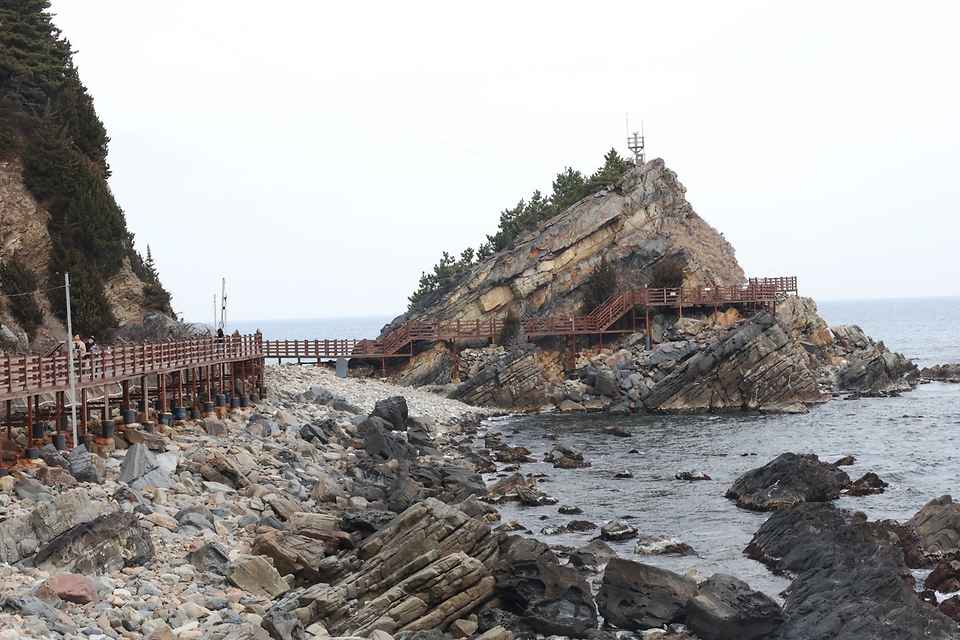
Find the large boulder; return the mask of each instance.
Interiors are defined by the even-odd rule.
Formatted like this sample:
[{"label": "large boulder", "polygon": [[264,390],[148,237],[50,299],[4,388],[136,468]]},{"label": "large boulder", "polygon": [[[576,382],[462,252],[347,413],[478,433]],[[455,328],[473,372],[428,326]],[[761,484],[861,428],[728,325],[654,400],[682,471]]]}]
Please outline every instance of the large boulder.
[{"label": "large boulder", "polygon": [[601,615],[607,623],[619,628],[639,631],[666,626],[673,623],[684,621],[686,608],[689,601],[698,594],[697,584],[693,579],[662,569],[630,560],[612,558],[607,564],[596,601]]},{"label": "large boulder", "polygon": [[403,431],[407,430],[408,410],[406,399],[402,396],[395,396],[390,398],[377,401],[374,410],[369,414],[373,417],[379,417],[391,424],[393,429]]},{"label": "large boulder", "polygon": [[118,511],[100,516],[90,521],[78,525],[61,534],[39,549],[34,557],[36,567],[49,572],[73,572],[88,575],[101,575],[117,572],[127,566],[143,563],[152,559],[155,553],[152,541],[146,530],[142,528],[136,515],[131,512]]},{"label": "large boulder", "polygon": [[688,602],[686,610],[686,623],[702,640],[750,640],[767,637],[775,631],[784,621],[783,613],[779,605],[770,597],[758,591],[750,589],[748,584],[732,576],[721,574],[715,574],[699,586],[699,593]]},{"label": "large boulder", "polygon": [[854,640],[881,638],[956,638],[958,634],[956,623],[923,602],[905,580],[910,571],[902,564],[902,556],[889,535],[875,523],[868,522],[863,514],[838,509],[830,503],[803,503],[776,512],[760,527],[746,549],[747,556],[765,563],[776,573],[796,577],[788,588],[784,611],[786,620],[780,632],[781,638],[842,638]]},{"label": "large boulder", "polygon": [[838,343],[847,349],[848,361],[836,372],[836,385],[838,389],[871,394],[876,394],[907,390],[916,385],[920,378],[920,373],[916,365],[902,355],[891,351],[885,347],[884,342],[874,343],[856,324],[831,328]]},{"label": "large boulder", "polygon": [[665,412],[756,409],[766,405],[788,401],[817,402],[822,400],[815,371],[807,352],[788,330],[781,325],[771,313],[761,312],[728,334],[724,339],[697,353],[685,361],[640,398],[646,410]]},{"label": "large boulder", "polygon": [[590,587],[583,576],[573,567],[560,565],[554,553],[544,544],[536,540],[511,536],[501,548],[500,560],[493,566],[492,573],[496,580],[496,591],[501,600],[510,605],[506,608],[517,610],[528,626],[546,635],[560,635],[578,638],[584,638],[588,631],[597,629],[598,619]]},{"label": "large boulder", "polygon": [[800,455],[788,452],[781,455],[763,467],[749,471],[740,476],[727,490],[725,497],[736,500],[738,507],[758,511],[770,511],[803,502],[819,502],[836,499],[842,490],[851,484],[849,476],[836,466],[820,462],[814,454]]},{"label": "large boulder", "polygon": [[915,530],[919,539],[920,552],[932,563],[946,559],[960,558],[960,505],[952,501],[951,495],[945,495],[929,502],[914,516],[905,524]]}]

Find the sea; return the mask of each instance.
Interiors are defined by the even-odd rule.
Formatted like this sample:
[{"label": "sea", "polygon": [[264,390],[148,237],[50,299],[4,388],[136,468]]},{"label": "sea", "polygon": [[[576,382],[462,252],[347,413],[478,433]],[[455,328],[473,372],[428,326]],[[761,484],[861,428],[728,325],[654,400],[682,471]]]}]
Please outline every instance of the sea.
[{"label": "sea", "polygon": [[[905,522],[929,501],[948,493],[960,500],[960,385],[933,382],[894,397],[847,399],[840,397],[814,407],[805,415],[762,415],[752,412],[677,416],[641,415],[626,416],[537,414],[496,417],[483,422],[483,431],[498,431],[509,446],[526,446],[535,462],[522,465],[522,474],[536,474],[543,492],[583,511],[578,515],[560,515],[557,506],[499,506],[503,523],[513,521],[563,554],[588,543],[606,522],[621,521],[636,527],[641,536],[671,536],[693,547],[694,556],[641,556],[634,554],[635,540],[609,543],[621,557],[706,577],[716,573],[732,574],[778,600],[788,583],[742,553],[768,514],[741,510],[723,494],[743,472],[762,466],[784,452],[813,453],[829,463],[850,454],[857,462],[844,468],[853,480],[872,471],[889,484],[882,495],[839,498],[836,506],[865,513],[871,520],[892,519]],[[873,339],[904,355],[921,367],[960,362],[960,297],[832,301],[818,302],[819,313],[830,326],[857,324]],[[244,333],[259,328],[267,339],[374,338],[391,317],[274,321],[232,326]],[[559,438],[582,452],[590,468],[561,471],[541,461]],[[551,534],[572,520],[586,520],[598,526],[593,532]],[[703,481],[675,480],[677,471],[701,471],[711,478]],[[620,438],[602,432],[603,427],[620,426],[631,434]],[[484,477],[488,484],[498,480],[499,473]]]}]

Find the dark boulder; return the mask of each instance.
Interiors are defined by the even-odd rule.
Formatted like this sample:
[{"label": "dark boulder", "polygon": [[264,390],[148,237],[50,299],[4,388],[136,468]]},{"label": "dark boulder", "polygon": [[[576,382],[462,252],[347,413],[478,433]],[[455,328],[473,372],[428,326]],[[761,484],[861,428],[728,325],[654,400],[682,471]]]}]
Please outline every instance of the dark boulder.
[{"label": "dark boulder", "polygon": [[600,589],[597,594],[597,606],[606,623],[622,629],[638,631],[661,627],[684,620],[685,610],[689,601],[698,594],[697,583],[692,579],[657,567],[613,557],[607,564]]},{"label": "dark boulder", "polygon": [[416,459],[418,455],[417,449],[411,445],[404,439],[384,429],[380,425],[367,429],[364,444],[367,454],[379,456],[384,460],[395,459],[402,462]]},{"label": "dark boulder", "polygon": [[505,604],[506,609],[517,611],[524,623],[538,632],[547,635],[562,635],[582,639],[588,631],[598,628],[598,619],[590,587],[583,576],[573,567],[560,565],[554,553],[544,544],[536,540],[510,536],[502,546],[499,559],[491,571],[496,581],[496,593]]},{"label": "dark boulder", "polygon": [[403,431],[407,430],[408,410],[406,399],[402,396],[396,396],[386,399],[377,401],[374,410],[370,413],[371,417],[378,417],[384,419],[392,425],[393,429]]},{"label": "dark boulder", "polygon": [[883,493],[888,484],[879,478],[875,473],[870,472],[853,482],[846,493],[851,496],[862,496]]},{"label": "dark boulder", "polygon": [[863,514],[839,509],[828,503],[805,503],[777,511],[761,526],[746,550],[749,557],[768,564],[775,573],[796,577],[788,588],[784,611],[786,620],[779,633],[782,638],[848,638],[852,640],[880,638],[956,638],[958,633],[957,624],[921,600],[904,579],[910,577],[899,550],[887,532],[875,523],[868,522]]},{"label": "dark boulder", "polygon": [[914,530],[918,539],[920,553],[927,559],[927,564],[933,564],[937,561],[960,558],[960,504],[954,503],[950,495],[944,495],[937,499],[932,500],[922,507],[918,513],[905,524]]},{"label": "dark boulder", "polygon": [[751,589],[747,583],[728,575],[716,574],[700,585],[699,594],[692,598],[687,605],[686,618],[687,625],[703,640],[750,640],[767,637],[775,631],[784,621],[783,613],[779,605],[767,595]]},{"label": "dark boulder", "polygon": [[43,571],[80,573],[86,575],[102,575],[117,572],[125,567],[149,561],[156,553],[148,532],[140,526],[137,515],[130,512],[117,511],[78,525],[61,534],[39,549],[34,557],[34,564]]},{"label": "dark boulder", "polygon": [[929,574],[925,580],[923,585],[925,589],[934,590],[943,593],[960,592],[960,561],[955,560],[948,563],[941,563]]},{"label": "dark boulder", "polygon": [[738,507],[758,511],[768,511],[782,508],[803,502],[820,502],[836,499],[842,490],[850,485],[850,477],[836,466],[823,463],[814,455],[800,455],[793,453],[784,453],[763,467],[746,472],[737,479],[725,493],[727,498],[736,500]]}]

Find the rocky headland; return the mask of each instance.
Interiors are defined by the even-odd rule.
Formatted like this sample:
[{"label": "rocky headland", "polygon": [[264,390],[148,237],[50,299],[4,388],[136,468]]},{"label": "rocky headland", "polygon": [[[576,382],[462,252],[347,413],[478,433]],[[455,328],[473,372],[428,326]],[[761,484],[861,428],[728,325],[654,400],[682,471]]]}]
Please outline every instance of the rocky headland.
[{"label": "rocky headland", "polygon": [[[927,505],[908,523],[873,523],[832,506],[830,500],[856,486],[844,472],[813,457],[787,454],[736,481],[728,493],[745,507],[776,510],[745,551],[793,581],[782,604],[732,575],[682,576],[633,558],[620,558],[604,541],[636,537],[636,528],[616,522],[580,527],[584,541],[577,550],[555,550],[535,538],[512,534],[496,508],[505,500],[550,506],[559,500],[540,491],[536,478],[518,473],[527,457],[481,423],[484,412],[428,391],[401,388],[377,380],[341,379],[323,368],[284,366],[269,369],[270,397],[247,409],[227,410],[150,433],[131,427],[115,436],[111,453],[91,454],[82,447],[61,455],[48,446],[38,462],[20,461],[0,482],[1,638],[240,638],[495,639],[557,637],[612,639],[625,630],[647,638],[958,637],[960,630],[948,616],[957,599],[944,597],[960,585],[959,512],[948,495]],[[636,553],[689,553],[679,540],[639,539]],[[937,567],[919,595],[906,567]],[[584,464],[576,451],[557,444],[554,464]],[[493,471],[498,481],[488,486],[481,475]]]},{"label": "rocky headland", "polygon": [[[648,329],[644,317],[633,320],[628,315],[605,335],[552,336],[528,340],[522,335],[503,344],[490,344],[488,340],[460,340],[455,355],[453,342],[418,342],[415,358],[397,360],[390,368],[391,379],[399,384],[445,386],[450,396],[478,406],[538,411],[548,405],[562,411],[655,412],[669,413],[737,410],[802,411],[839,393],[879,395],[906,391],[919,382],[919,373],[912,363],[873,340],[855,325],[830,327],[819,316],[813,300],[784,292],[773,309],[757,312],[740,304],[651,308]],[[738,285],[747,281],[730,244],[693,210],[675,173],[658,158],[626,173],[613,184],[514,240],[510,245],[415,304],[383,330],[382,339],[405,322],[501,320],[511,315],[528,318],[564,317],[590,313],[586,305],[593,274],[605,263],[615,274],[615,289],[664,286],[656,269],[667,262],[682,265],[682,281],[668,286],[711,287]]]}]

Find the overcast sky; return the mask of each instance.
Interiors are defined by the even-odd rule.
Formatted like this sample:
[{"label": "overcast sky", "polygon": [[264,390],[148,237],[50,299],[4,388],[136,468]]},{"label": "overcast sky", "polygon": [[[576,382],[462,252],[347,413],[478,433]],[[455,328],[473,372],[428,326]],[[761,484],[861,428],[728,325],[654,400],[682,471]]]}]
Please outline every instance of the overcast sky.
[{"label": "overcast sky", "polygon": [[192,321],[210,321],[225,277],[231,320],[400,314],[419,279],[442,255],[477,246],[497,227],[500,212],[539,189],[550,193],[552,180],[566,165],[591,174],[612,146],[627,156],[626,135],[643,121],[648,153],[676,171],[695,210],[730,241],[749,276],[798,275],[801,294],[823,299],[960,295],[955,259],[960,233],[960,117],[960,3],[954,2],[499,2],[359,2],[203,0],[52,0],[53,19],[76,50],[75,62],[110,136],[111,185],[142,255],[149,247],[176,311]]}]

